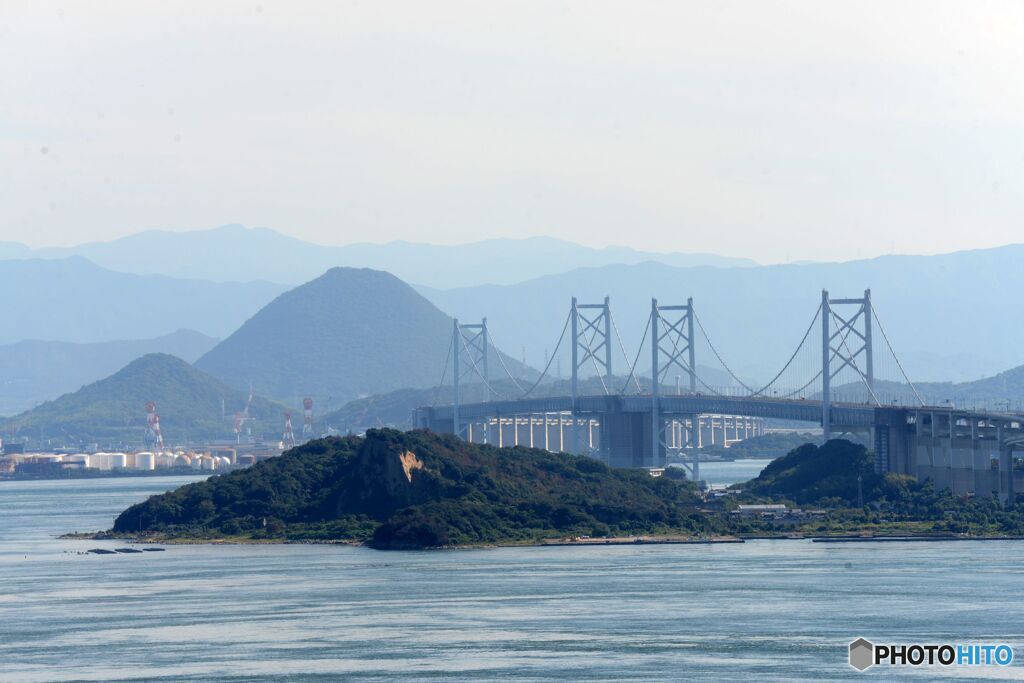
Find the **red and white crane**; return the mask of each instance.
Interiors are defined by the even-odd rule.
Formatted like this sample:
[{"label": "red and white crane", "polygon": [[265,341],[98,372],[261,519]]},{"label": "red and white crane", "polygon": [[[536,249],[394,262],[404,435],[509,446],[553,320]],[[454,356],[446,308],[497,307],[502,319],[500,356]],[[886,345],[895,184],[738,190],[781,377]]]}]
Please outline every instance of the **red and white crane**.
[{"label": "red and white crane", "polygon": [[162,449],[164,445],[160,424],[160,418],[156,411],[156,405],[154,401],[150,401],[145,404],[145,408],[147,415],[147,422],[145,440],[147,447],[151,448]]}]

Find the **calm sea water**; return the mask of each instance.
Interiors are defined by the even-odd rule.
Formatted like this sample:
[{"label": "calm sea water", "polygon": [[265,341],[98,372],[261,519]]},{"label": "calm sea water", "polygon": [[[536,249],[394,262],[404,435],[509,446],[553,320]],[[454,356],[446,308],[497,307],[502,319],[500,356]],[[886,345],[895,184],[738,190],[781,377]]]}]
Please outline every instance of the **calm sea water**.
[{"label": "calm sea water", "polygon": [[[162,553],[102,556],[76,554],[91,547],[117,547],[122,543],[55,539],[65,531],[107,528],[120,508],[189,479],[152,478],[0,483],[0,681],[98,680],[185,681],[306,680],[767,680],[890,679],[892,670],[859,675],[846,665],[846,644],[857,636],[889,641],[998,640],[1014,643],[1018,660],[1024,659],[1024,605],[1024,542],[817,544],[805,541],[762,541],[735,545],[501,549],[399,553],[330,546],[175,546]],[[948,675],[989,680],[1021,678],[1024,668],[953,671],[921,670],[909,674],[920,681]]]},{"label": "calm sea water", "polygon": [[770,463],[772,459],[739,459],[741,460],[716,462],[717,461],[701,462],[699,469],[700,478],[714,487],[729,485],[750,480],[758,476],[763,469]]}]

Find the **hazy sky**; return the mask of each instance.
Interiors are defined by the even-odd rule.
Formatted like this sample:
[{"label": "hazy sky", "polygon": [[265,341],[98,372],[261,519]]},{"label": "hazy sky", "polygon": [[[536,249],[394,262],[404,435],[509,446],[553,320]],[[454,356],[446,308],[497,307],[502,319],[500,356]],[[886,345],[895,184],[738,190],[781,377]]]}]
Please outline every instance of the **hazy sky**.
[{"label": "hazy sky", "polygon": [[551,2],[277,2],[63,2],[0,0],[0,238],[39,246],[108,239],[147,228],[198,229],[233,222],[264,226],[324,244],[403,239],[451,243],[490,237],[546,234],[594,245],[625,244],[644,249],[720,252],[765,261],[856,258],[890,251],[928,253],[1024,241],[1024,2],[1004,2],[766,2]]}]

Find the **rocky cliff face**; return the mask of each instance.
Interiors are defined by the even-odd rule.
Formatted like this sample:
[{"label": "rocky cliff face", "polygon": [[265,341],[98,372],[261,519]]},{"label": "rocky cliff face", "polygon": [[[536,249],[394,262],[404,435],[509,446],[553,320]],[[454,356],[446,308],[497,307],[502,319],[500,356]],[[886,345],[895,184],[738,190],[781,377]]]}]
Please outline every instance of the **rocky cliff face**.
[{"label": "rocky cliff face", "polygon": [[419,431],[404,433],[386,429],[368,431],[365,437],[330,438],[312,441],[247,469],[193,483],[130,507],[115,520],[114,531],[155,533],[182,538],[248,537],[253,538],[360,540],[378,548],[423,548],[482,543],[530,542],[539,539],[582,533],[592,536],[652,533],[708,534],[715,525],[695,509],[699,501],[691,483],[651,477],[645,472],[613,470],[591,459],[522,448],[504,449],[466,443],[453,436]]},{"label": "rocky cliff face", "polygon": [[402,508],[420,504],[443,495],[442,479],[438,471],[427,466],[423,458],[403,444],[399,439],[377,438],[365,440],[351,464],[347,484],[340,492],[336,508],[338,514],[357,512],[375,516],[389,513]]}]

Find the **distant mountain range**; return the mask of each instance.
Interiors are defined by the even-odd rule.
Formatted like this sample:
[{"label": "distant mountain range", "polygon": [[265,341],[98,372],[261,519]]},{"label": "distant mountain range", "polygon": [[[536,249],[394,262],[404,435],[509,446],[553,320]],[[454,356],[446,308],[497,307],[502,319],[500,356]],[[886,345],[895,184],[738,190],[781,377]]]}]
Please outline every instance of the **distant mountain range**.
[{"label": "distant mountain range", "polygon": [[385,270],[408,282],[443,288],[488,283],[506,284],[580,267],[654,261],[676,266],[710,265],[724,267],[757,265],[748,259],[701,254],[643,252],[624,247],[592,248],[552,238],[496,239],[451,246],[406,242],[379,244],[360,243],[343,246],[326,246],[295,239],[266,228],[249,228],[239,225],[227,225],[215,229],[181,232],[150,230],[107,242],[88,243],[72,247],[33,249],[19,243],[0,243],[0,258],[61,258],[80,255],[103,267],[127,273],[166,275],[181,278],[242,282],[261,280],[294,285],[309,281],[334,266],[363,267]]},{"label": "distant mountain range", "polygon": [[0,345],[35,339],[83,343],[162,336],[183,328],[191,329],[213,337],[224,338],[286,287],[266,282],[229,283],[173,278],[160,275],[136,275],[107,270],[79,256],[59,259],[0,260],[0,291],[5,292],[0,308]]},{"label": "distant mountain range", "polygon": [[[166,354],[150,354],[135,360],[111,376],[6,420],[5,435],[15,434],[44,443],[51,439],[64,444],[98,443],[102,447],[139,447],[143,445],[146,420],[145,403],[155,401],[166,446],[212,440],[233,438],[233,414],[244,409],[248,393],[227,386],[180,359]],[[245,425],[255,435],[264,434],[273,439],[280,438],[284,408],[257,396],[249,409],[254,422]]]},{"label": "distant mountain range", "polygon": [[[294,403],[309,395],[320,404],[330,401],[335,406],[358,397],[397,389],[431,387],[439,382],[446,365],[452,337],[453,321],[405,283],[389,273],[368,269],[333,268],[314,280],[282,294],[196,362],[197,367],[239,389],[251,383],[258,393]],[[491,349],[488,358],[495,378],[501,371],[497,354]],[[515,373],[524,374],[521,364],[506,356],[501,359]]]},{"label": "distant mountain range", "polygon": [[[634,356],[651,309],[652,295],[663,305],[684,303],[692,295],[699,318],[724,358],[741,377],[764,382],[782,367],[800,341],[821,301],[821,288],[828,288],[834,297],[859,297],[867,287],[872,289],[874,305],[887,333],[912,380],[969,381],[1024,363],[1024,316],[1019,299],[1024,287],[1024,244],[998,248],[933,256],[890,256],[853,262],[735,268],[680,268],[654,263],[583,268],[511,285],[486,285],[446,290],[419,288],[424,295],[444,311],[468,320],[486,316],[495,339],[515,350],[525,347],[527,362],[537,366],[553,351],[574,295],[583,303],[599,302],[610,294],[613,313],[627,353],[615,352],[616,373]],[[895,380],[893,362],[887,359],[881,330],[875,330],[877,376]],[[700,339],[697,363],[717,365],[707,345]],[[811,330],[808,370],[814,365],[814,348],[820,349],[820,332]],[[649,351],[641,351],[638,369],[649,372]]]},{"label": "distant mountain range", "polygon": [[[226,340],[260,309],[290,287],[258,279],[300,282],[319,276],[334,262],[378,266],[409,282],[442,312],[471,322],[487,316],[493,340],[517,358],[524,354],[531,367],[542,367],[552,353],[573,295],[585,303],[610,297],[624,351],[614,339],[614,370],[619,375],[638,357],[637,373],[649,373],[649,351],[637,351],[654,295],[663,304],[681,303],[693,295],[700,319],[718,350],[739,376],[756,384],[769,378],[783,365],[807,328],[825,286],[838,297],[858,296],[871,287],[877,310],[906,370],[914,381],[969,382],[1024,363],[1024,314],[1020,313],[1016,294],[1024,290],[1024,244],[935,256],[891,256],[851,262],[754,266],[748,261],[698,255],[652,254],[623,249],[595,250],[551,239],[492,240],[454,247],[404,243],[326,247],[296,240],[268,230],[226,226],[212,230],[180,233],[151,231],[112,241],[64,249],[31,250],[16,243],[0,242],[0,285],[7,294],[1,309],[0,345],[34,338],[78,343],[158,337],[184,327]],[[271,370],[274,395],[290,397],[323,390],[334,402],[403,388],[390,382],[349,381],[363,371],[354,367],[341,395],[307,375]],[[237,387],[284,360],[252,365],[245,355],[229,359],[225,355],[216,362]],[[875,336],[878,379],[898,380],[879,328]],[[290,327],[260,333],[287,357],[298,336]],[[362,335],[383,335],[392,316],[385,307],[366,317]],[[719,367],[708,344],[698,337],[698,364]],[[307,351],[329,367],[339,347]],[[109,268],[140,272],[172,272],[205,280],[118,272]],[[551,372],[561,365],[568,375],[568,344],[564,344]],[[796,360],[813,366],[817,331],[811,331],[808,358]],[[407,387],[429,387],[437,378],[411,377]],[[305,334],[317,336],[313,325],[305,322]],[[446,287],[469,281],[473,286]]]},{"label": "distant mountain range", "polygon": [[194,331],[181,329],[163,336],[150,339],[101,342],[86,344],[30,340],[0,347],[0,415],[10,415],[24,411],[38,404],[74,390],[112,374],[140,356],[156,352],[171,354],[191,363],[213,347],[218,340]]},{"label": "distant mountain range", "polygon": [[[959,407],[975,408],[998,411],[1013,411],[1024,412],[1024,365],[991,376],[969,382],[915,382],[913,388],[904,383],[885,381],[875,381],[874,396],[882,403],[897,402],[904,405],[917,405],[919,395],[928,406],[952,404]],[[863,382],[858,382],[837,387],[833,393],[837,400],[855,402],[866,402],[872,398]]]}]

